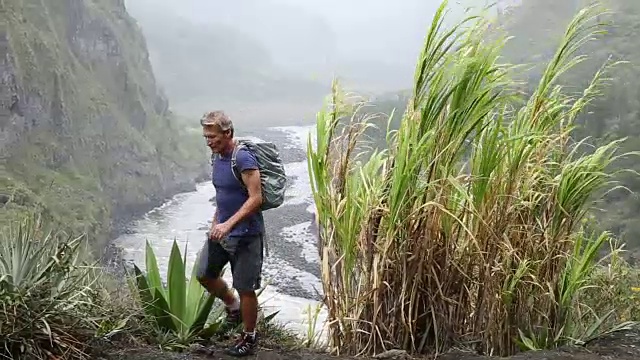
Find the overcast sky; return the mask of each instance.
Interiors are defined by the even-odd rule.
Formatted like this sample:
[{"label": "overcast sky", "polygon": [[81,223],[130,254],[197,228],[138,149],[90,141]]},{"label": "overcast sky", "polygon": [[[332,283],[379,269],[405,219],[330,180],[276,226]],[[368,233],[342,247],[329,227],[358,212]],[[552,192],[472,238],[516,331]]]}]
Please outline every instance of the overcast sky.
[{"label": "overcast sky", "polygon": [[[175,14],[183,16],[197,23],[208,23],[215,22],[227,24],[254,36],[267,43],[267,47],[272,47],[275,60],[279,58],[278,54],[286,44],[278,42],[297,35],[305,36],[306,41],[326,47],[332,57],[338,60],[348,60],[375,59],[379,61],[413,67],[432,17],[441,1],[429,0],[251,0],[222,1],[209,0],[126,0],[129,4],[135,2],[144,3],[150,6],[169,6]],[[454,19],[462,14],[462,10],[471,3],[482,6],[487,0],[454,0],[449,2],[449,8]],[[280,24],[289,34],[283,33],[282,29],[274,29],[273,23]],[[287,61],[284,55],[282,60]]]},{"label": "overcast sky", "polygon": [[[423,44],[424,38],[433,17],[441,2],[436,0],[241,0],[231,1],[209,0],[125,0],[130,13],[141,20],[143,32],[146,26],[160,26],[173,17],[184,20],[203,28],[213,25],[223,25],[257,40],[268,52],[271,60],[293,74],[310,79],[320,79],[324,82],[335,76],[348,78],[364,91],[383,92],[394,91],[411,86],[415,65]],[[451,0],[448,7],[447,23],[451,23],[461,18],[470,3],[476,9],[487,5],[490,0]],[[153,21],[155,14],[162,14],[158,23]],[[218,28],[211,31],[224,33],[228,30]],[[513,2],[519,0],[497,0],[503,2]],[[202,44],[210,47],[216,44]]]}]

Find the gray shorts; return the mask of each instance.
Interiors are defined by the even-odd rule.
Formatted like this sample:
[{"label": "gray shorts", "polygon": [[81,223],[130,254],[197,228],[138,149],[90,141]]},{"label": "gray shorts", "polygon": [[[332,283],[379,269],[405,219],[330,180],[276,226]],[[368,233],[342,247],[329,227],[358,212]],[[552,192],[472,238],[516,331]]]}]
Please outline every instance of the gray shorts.
[{"label": "gray shorts", "polygon": [[197,274],[198,278],[207,278],[214,279],[220,277],[223,268],[229,263],[231,267],[233,282],[233,287],[238,291],[254,291],[259,289],[261,285],[261,278],[263,259],[263,234],[258,235],[235,237],[228,237],[218,242],[206,239],[197,261],[198,266],[198,270]]}]

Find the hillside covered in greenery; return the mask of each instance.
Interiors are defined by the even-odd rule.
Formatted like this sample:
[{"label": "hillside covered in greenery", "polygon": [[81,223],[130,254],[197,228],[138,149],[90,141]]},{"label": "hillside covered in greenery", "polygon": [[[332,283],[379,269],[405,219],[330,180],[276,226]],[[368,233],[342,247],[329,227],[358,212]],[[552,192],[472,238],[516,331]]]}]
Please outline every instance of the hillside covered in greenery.
[{"label": "hillside covered in greenery", "polygon": [[148,58],[147,48],[141,32],[126,11],[123,0],[60,0],[43,2],[38,0],[2,1],[0,16],[0,165],[0,226],[34,209],[74,231],[87,231],[102,238],[119,223],[160,203],[175,192],[193,188],[194,180],[205,171],[204,144],[196,133],[186,134],[184,126],[178,126],[169,110],[167,99],[158,91]]},{"label": "hillside covered in greenery", "polygon": [[[586,56],[583,62],[561,76],[560,83],[570,91],[581,93],[595,73],[600,70],[605,62],[612,64],[620,62],[606,71],[607,85],[602,90],[601,96],[580,115],[574,134],[575,139],[589,138],[588,142],[595,145],[605,144],[614,139],[626,138],[620,153],[640,151],[640,115],[640,87],[636,81],[640,76],[640,50],[635,44],[640,33],[640,2],[633,0],[603,0],[599,2],[608,12],[597,19],[605,24],[604,31],[580,50],[580,54]],[[518,80],[525,81],[525,90],[531,92],[536,86],[544,70],[543,65],[547,63],[564,34],[564,30],[574,14],[591,1],[584,0],[568,1],[538,0],[524,0],[520,6],[513,7],[500,18],[501,27],[513,38],[508,42],[503,55],[508,62],[531,64]],[[602,210],[592,214],[599,225],[614,232],[631,248],[640,247],[640,226],[636,222],[640,205],[640,176],[629,171],[617,173],[615,179],[621,187],[609,193],[598,207]],[[636,156],[629,156],[612,163],[611,172],[623,169],[640,170],[640,159]]]}]

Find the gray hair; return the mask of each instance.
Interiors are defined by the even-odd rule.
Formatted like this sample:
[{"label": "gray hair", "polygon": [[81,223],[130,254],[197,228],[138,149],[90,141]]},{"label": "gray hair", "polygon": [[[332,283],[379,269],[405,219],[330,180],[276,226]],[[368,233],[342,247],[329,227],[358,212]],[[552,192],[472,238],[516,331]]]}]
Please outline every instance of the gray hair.
[{"label": "gray hair", "polygon": [[213,111],[205,113],[201,119],[200,122],[202,126],[213,126],[219,128],[219,130],[223,132],[230,131],[234,131],[233,123],[229,117],[224,112],[220,110],[215,110],[217,111]]}]

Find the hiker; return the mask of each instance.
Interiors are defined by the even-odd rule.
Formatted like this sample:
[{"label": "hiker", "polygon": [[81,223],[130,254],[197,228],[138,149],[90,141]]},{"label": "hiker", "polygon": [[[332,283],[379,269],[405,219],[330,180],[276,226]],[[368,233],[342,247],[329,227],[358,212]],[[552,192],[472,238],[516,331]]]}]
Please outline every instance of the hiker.
[{"label": "hiker", "polygon": [[[228,355],[240,357],[253,354],[257,346],[256,326],[258,311],[258,303],[256,291],[260,288],[263,258],[264,223],[261,206],[263,201],[260,172],[256,156],[246,148],[238,146],[234,136],[234,127],[228,116],[223,111],[213,111],[204,115],[201,122],[206,143],[212,152],[212,181],[216,191],[216,208],[199,261],[201,270],[197,277],[200,283],[212,294],[224,302],[226,310],[224,329],[234,328],[242,323],[244,328],[240,337],[227,351]],[[221,273],[226,263],[230,263],[233,281],[233,288],[239,293],[238,298],[221,277]],[[232,170],[232,155],[234,157],[239,175]]]}]

